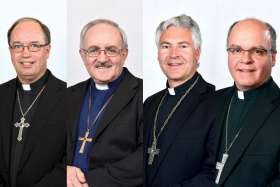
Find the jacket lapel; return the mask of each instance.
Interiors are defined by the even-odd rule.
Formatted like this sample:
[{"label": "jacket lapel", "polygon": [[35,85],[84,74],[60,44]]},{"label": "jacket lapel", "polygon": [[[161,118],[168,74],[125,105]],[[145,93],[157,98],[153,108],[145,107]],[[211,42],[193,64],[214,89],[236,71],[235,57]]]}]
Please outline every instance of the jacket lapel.
[{"label": "jacket lapel", "polygon": [[158,171],[174,141],[176,137],[180,131],[180,129],[187,125],[187,121],[190,117],[191,116],[193,111],[197,108],[197,106],[202,98],[201,94],[205,93],[206,89],[206,82],[200,78],[197,84],[189,94],[183,101],[177,109],[177,110],[171,118],[169,122],[168,121],[168,126],[165,133],[166,133],[165,138],[164,138],[160,140],[161,142],[160,153],[158,157],[158,162],[156,162],[155,171],[152,175],[152,180],[153,182],[154,178],[158,172]]},{"label": "jacket lapel", "polygon": [[33,117],[32,123],[29,128],[28,136],[26,137],[26,141],[25,143],[21,161],[19,167],[19,171],[23,167],[32,151],[36,146],[40,146],[38,143],[40,138],[40,134],[44,133],[43,132],[43,126],[47,124],[49,119],[49,115],[54,106],[58,101],[57,93],[61,87],[58,82],[52,74],[50,72],[48,80],[46,84],[46,88],[39,99],[39,102]]},{"label": "jacket lapel", "polygon": [[3,94],[5,94],[2,101],[4,102],[2,103],[1,104],[3,109],[2,114],[6,114],[1,116],[3,117],[2,118],[3,130],[4,133],[2,133],[3,138],[1,143],[3,147],[4,156],[4,160],[6,164],[6,168],[9,168],[10,160],[11,136],[11,132],[13,125],[13,115],[14,107],[16,96],[16,79],[13,79],[7,86],[7,91]]},{"label": "jacket lapel", "polygon": [[127,71],[126,72],[125,76],[119,86],[113,94],[112,100],[108,103],[108,107],[105,108],[104,112],[101,117],[100,124],[97,129],[96,134],[96,138],[97,138],[101,135],[104,130],[117,115],[118,113],[122,111],[122,110],[136,93],[137,81],[132,77],[134,76]]},{"label": "jacket lapel", "polygon": [[221,176],[220,183],[221,184],[224,182],[229,175],[233,169],[238,163],[246,151],[246,148],[249,146],[253,139],[260,129],[265,123],[265,121],[276,107],[276,106],[280,105],[274,102],[279,96],[279,90],[277,86],[273,84],[273,87],[266,96],[262,97],[264,96],[259,97],[254,105],[250,110],[244,120],[243,128],[241,131],[239,136],[229,152],[229,156],[227,161],[225,165]]}]

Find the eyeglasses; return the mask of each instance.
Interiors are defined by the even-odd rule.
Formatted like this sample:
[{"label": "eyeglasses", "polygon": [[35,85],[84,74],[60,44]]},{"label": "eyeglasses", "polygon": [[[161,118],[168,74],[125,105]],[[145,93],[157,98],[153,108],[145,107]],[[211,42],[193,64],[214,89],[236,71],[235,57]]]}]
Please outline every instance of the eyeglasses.
[{"label": "eyeglasses", "polygon": [[87,56],[92,57],[97,57],[101,54],[102,50],[106,56],[110,57],[114,57],[119,55],[123,49],[120,49],[116,47],[112,46],[108,47],[104,48],[106,49],[101,49],[98,47],[91,47],[87,49],[81,49]]},{"label": "eyeglasses", "polygon": [[241,57],[246,52],[247,52],[253,57],[259,58],[262,57],[266,56],[267,54],[271,52],[275,53],[277,51],[271,50],[273,49],[269,49],[254,47],[246,50],[241,48],[242,47],[229,47],[231,48],[227,48],[227,52],[234,56],[239,57]]},{"label": "eyeglasses", "polygon": [[25,47],[27,48],[29,52],[38,52],[41,48],[46,46],[50,44],[49,43],[43,44],[32,43],[27,45],[24,45],[20,43],[16,43],[12,45],[10,45],[10,49],[11,48],[13,52],[18,53],[19,53],[23,52]]}]

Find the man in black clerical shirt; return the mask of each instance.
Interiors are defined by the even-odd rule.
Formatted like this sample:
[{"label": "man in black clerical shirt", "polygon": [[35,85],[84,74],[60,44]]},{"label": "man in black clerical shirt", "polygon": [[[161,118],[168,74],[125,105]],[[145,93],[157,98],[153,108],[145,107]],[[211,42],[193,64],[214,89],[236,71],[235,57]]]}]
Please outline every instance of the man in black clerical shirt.
[{"label": "man in black clerical shirt", "polygon": [[18,77],[5,83],[0,86],[0,111],[1,115],[0,128],[0,180],[0,186],[7,187],[56,186],[60,187],[66,185],[65,172],[65,168],[62,163],[65,156],[66,146],[66,131],[63,125],[60,110],[59,103],[66,89],[66,83],[54,77],[52,73],[47,68],[47,60],[49,56],[51,39],[48,27],[40,21],[34,18],[25,17],[18,20],[11,26],[8,32],[8,43],[12,62]]},{"label": "man in black clerical shirt", "polygon": [[158,27],[156,33],[156,42],[158,49],[158,58],[161,69],[167,78],[167,88],[149,97],[144,104],[144,139],[145,186],[149,187],[194,186],[209,186],[204,176],[214,176],[215,170],[211,169],[214,164],[215,156],[212,144],[215,132],[212,129],[212,124],[214,120],[210,107],[202,104],[204,99],[214,92],[214,86],[204,81],[201,75],[197,72],[198,62],[201,50],[201,38],[199,26],[191,17],[185,15],[181,15],[162,22]]},{"label": "man in black clerical shirt", "polygon": [[249,18],[235,22],[228,31],[227,43],[228,63],[229,70],[234,80],[234,86],[227,88],[218,91],[213,100],[214,102],[213,106],[217,106],[218,115],[216,123],[219,129],[218,144],[218,154],[216,166],[216,175],[215,180],[216,186],[230,187],[234,186],[243,187],[280,187],[280,140],[279,136],[280,128],[279,122],[280,118],[280,92],[278,87],[271,77],[272,68],[275,64],[276,60],[276,33],[274,29],[270,24],[260,20],[252,18]]},{"label": "man in black clerical shirt", "polygon": [[72,187],[131,187],[142,186],[143,182],[143,153],[142,100],[142,80],[134,76],[123,66],[128,54],[128,48],[126,35],[119,25],[110,20],[104,19],[98,19],[90,22],[82,28],[80,39],[80,54],[86,68],[91,78],[72,87],[70,87],[67,93],[66,110],[68,115],[66,121],[68,127],[67,162],[67,186]]}]

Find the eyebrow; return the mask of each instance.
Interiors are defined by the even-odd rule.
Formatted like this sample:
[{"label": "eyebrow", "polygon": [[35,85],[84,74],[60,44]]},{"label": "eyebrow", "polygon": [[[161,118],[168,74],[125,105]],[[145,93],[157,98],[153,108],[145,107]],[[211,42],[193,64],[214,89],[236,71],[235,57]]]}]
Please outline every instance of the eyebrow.
[{"label": "eyebrow", "polygon": [[[181,45],[183,44],[192,45],[192,43],[185,41],[181,41],[183,42],[179,42],[174,45],[178,45],[178,44]],[[165,42],[161,42],[160,45],[166,44],[169,45],[173,45],[172,43],[164,41]]]},{"label": "eyebrow", "polygon": [[[18,41],[13,41],[12,44],[25,44],[27,43],[25,43]],[[27,44],[28,44],[41,43],[38,41],[32,41],[28,43]]]},{"label": "eyebrow", "polygon": [[[257,48],[262,48],[266,49],[266,47],[261,45],[256,45],[258,46],[252,46],[248,49]],[[239,45],[232,44],[228,47],[233,48],[231,47],[242,48],[242,49],[244,48]]]}]

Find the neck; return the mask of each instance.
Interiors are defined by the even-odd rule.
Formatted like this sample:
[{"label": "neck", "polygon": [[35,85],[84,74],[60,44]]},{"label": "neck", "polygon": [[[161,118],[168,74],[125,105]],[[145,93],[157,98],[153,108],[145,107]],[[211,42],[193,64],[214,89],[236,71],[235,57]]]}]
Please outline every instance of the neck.
[{"label": "neck", "polygon": [[22,77],[18,75],[18,77],[19,81],[23,84],[31,84],[37,81],[45,75],[46,71],[46,70],[42,72],[39,76],[35,77],[32,77],[28,76],[30,77],[26,76],[26,77],[24,76]]},{"label": "neck", "polygon": [[193,74],[192,73],[190,77],[189,75],[186,79],[182,80],[174,80],[168,79],[168,84],[170,88],[174,88],[179,86],[183,84],[189,80],[194,76],[195,72]]}]

